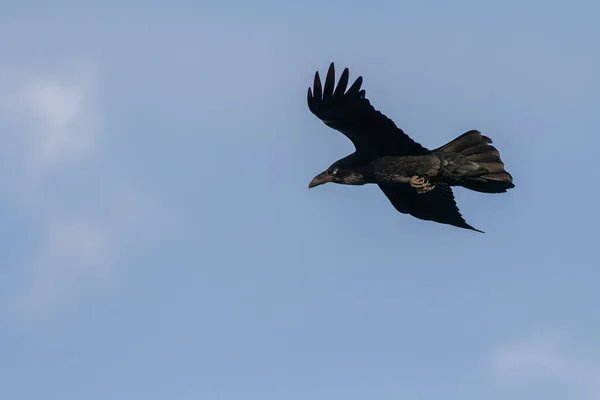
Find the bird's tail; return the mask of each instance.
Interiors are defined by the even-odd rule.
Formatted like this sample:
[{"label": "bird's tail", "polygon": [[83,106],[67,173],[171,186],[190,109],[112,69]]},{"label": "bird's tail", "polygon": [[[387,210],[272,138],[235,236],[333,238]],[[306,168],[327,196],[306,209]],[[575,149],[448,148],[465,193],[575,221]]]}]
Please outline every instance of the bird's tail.
[{"label": "bird's tail", "polygon": [[493,141],[476,130],[472,130],[465,133],[434,151],[457,153],[465,157],[470,161],[474,162],[487,171],[487,173],[481,176],[465,178],[461,186],[475,191],[487,193],[502,193],[514,187],[512,176],[506,171],[498,150],[490,144]]}]

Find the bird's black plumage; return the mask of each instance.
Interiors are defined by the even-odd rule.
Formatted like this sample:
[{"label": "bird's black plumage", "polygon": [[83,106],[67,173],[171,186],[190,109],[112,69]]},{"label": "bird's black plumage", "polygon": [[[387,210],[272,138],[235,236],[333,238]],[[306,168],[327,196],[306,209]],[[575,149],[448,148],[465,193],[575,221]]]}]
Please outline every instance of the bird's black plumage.
[{"label": "bird's black plumage", "polygon": [[314,91],[309,88],[307,98],[309,110],[328,126],[341,132],[351,140],[356,149],[354,156],[357,160],[354,162],[363,162],[380,156],[391,155],[400,156],[407,155],[428,154],[428,150],[405,134],[394,122],[372,106],[370,102],[365,96],[365,90],[360,90],[363,78],[359,76],[346,92],[349,79],[349,69],[345,68],[335,89],[335,73],[334,64],[331,62],[325,81],[325,86],[321,88],[321,81],[317,70],[314,79]]},{"label": "bird's black plumage", "polygon": [[[506,180],[510,178],[510,187],[513,187],[512,178],[504,169],[497,150],[491,146],[483,147],[492,141],[477,131],[469,131],[453,141],[435,150],[429,150],[409,137],[390,119],[372,106],[361,86],[363,79],[359,76],[348,89],[349,69],[344,68],[336,88],[334,63],[331,63],[322,87],[318,71],[315,75],[313,87],[308,89],[307,99],[309,110],[328,126],[343,133],[354,144],[355,152],[335,162],[325,171],[314,178],[311,187],[328,181],[350,184],[377,183],[397,211],[422,219],[469,229],[476,230],[464,220],[456,204],[449,180],[439,179],[437,183],[426,191],[419,191],[411,184],[401,181],[395,182],[389,179],[377,179],[371,173],[405,164],[407,156],[429,156],[416,158],[418,163],[425,163],[434,153],[447,150],[448,156],[455,150],[475,152],[471,156],[496,167],[500,162],[502,171],[487,171],[490,179],[477,177],[461,186],[480,191],[497,192],[497,187],[490,188],[493,184],[492,180]],[[347,180],[334,176],[340,171],[345,171]],[[357,178],[362,183],[352,183],[353,176]],[[368,173],[369,182],[364,181]],[[492,172],[497,172],[495,179]],[[500,177],[500,172],[506,173]]]}]

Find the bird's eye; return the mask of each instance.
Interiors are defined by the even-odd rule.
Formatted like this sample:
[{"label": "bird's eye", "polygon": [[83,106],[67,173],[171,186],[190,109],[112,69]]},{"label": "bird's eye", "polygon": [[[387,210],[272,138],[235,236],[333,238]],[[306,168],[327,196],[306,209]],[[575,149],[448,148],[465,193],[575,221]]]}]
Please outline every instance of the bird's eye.
[{"label": "bird's eye", "polygon": [[331,174],[335,176],[336,175],[337,175],[339,170],[336,168],[337,169],[333,169],[331,172]]}]

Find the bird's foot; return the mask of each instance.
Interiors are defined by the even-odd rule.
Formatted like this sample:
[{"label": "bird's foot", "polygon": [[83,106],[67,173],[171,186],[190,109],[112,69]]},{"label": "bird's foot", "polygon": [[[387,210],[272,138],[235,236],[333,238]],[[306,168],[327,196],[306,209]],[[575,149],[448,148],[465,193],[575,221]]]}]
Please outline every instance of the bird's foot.
[{"label": "bird's foot", "polygon": [[430,180],[425,177],[417,176],[412,176],[410,179],[410,185],[415,188],[417,192],[421,194],[426,193],[434,189],[436,185],[430,181]]}]

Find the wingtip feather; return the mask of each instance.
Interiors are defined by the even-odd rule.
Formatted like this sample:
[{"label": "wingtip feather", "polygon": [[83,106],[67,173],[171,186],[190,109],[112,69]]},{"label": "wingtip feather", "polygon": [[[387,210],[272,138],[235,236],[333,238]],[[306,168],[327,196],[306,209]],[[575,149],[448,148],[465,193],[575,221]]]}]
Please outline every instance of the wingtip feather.
[{"label": "wingtip feather", "polygon": [[358,93],[362,84],[363,80],[362,76],[359,76],[354,82],[348,90],[347,93]]},{"label": "wingtip feather", "polygon": [[335,83],[335,70],[334,65],[335,64],[331,63],[326,76],[323,91],[323,98],[330,98],[333,94]]},{"label": "wingtip feather", "polygon": [[315,111],[313,103],[314,103],[313,99],[312,90],[309,86],[307,93],[307,102],[309,110],[314,113]]},{"label": "wingtip feather", "polygon": [[320,76],[318,70],[315,74],[313,86],[314,88],[314,96],[317,100],[322,98],[322,89]]},{"label": "wingtip feather", "polygon": [[349,80],[349,72],[348,68],[345,68],[342,73],[338,82],[338,84],[333,95],[335,97],[343,96],[346,90]]}]

